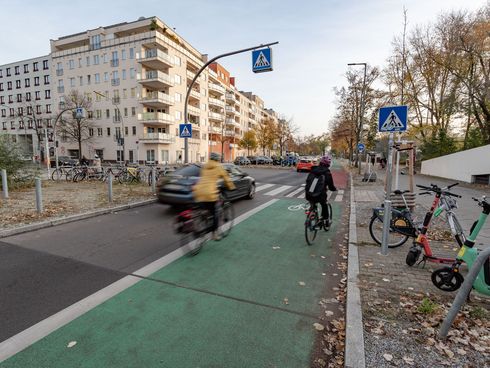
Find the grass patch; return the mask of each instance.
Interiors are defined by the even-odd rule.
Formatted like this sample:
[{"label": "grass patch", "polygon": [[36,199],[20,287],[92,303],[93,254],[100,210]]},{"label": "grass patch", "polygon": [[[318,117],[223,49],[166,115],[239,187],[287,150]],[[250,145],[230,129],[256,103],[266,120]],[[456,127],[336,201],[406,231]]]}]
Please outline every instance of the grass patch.
[{"label": "grass patch", "polygon": [[475,319],[485,319],[487,316],[488,312],[483,308],[479,306],[478,306],[474,308],[469,312],[470,317],[474,318]]},{"label": "grass patch", "polygon": [[424,298],[421,303],[417,308],[417,312],[423,314],[433,314],[439,307],[439,305],[431,300],[427,298]]}]

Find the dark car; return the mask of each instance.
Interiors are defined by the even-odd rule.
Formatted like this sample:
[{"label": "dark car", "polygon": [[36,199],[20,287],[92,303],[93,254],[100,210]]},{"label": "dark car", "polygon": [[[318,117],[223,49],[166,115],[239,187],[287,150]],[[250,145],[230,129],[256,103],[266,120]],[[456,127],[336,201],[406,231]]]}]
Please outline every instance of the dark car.
[{"label": "dark car", "polygon": [[272,165],[273,161],[270,157],[266,156],[258,156],[259,163],[261,164]]},{"label": "dark car", "polygon": [[[72,158],[68,156],[58,156],[58,165],[61,166],[76,166],[80,160]],[[56,160],[53,158],[52,157],[50,163],[51,167],[56,167]]]},{"label": "dark car", "polygon": [[247,156],[247,157],[252,165],[254,165],[258,164],[258,157],[256,156]]},{"label": "dark car", "polygon": [[277,156],[273,156],[271,157],[273,161],[273,165],[281,165],[283,159],[281,158],[283,157]]},{"label": "dark car", "polygon": [[251,164],[250,160],[246,157],[242,156],[239,156],[235,158],[234,163],[236,165],[249,165]]},{"label": "dark car", "polygon": [[[186,206],[194,204],[192,189],[199,179],[201,165],[195,164],[191,164],[173,172],[161,179],[158,186],[157,196],[160,203],[178,206]],[[255,194],[255,179],[250,176],[235,165],[233,164],[223,164],[223,166],[230,176],[237,190],[230,191],[225,188],[224,194],[228,199],[233,200],[244,198],[252,199]]]}]

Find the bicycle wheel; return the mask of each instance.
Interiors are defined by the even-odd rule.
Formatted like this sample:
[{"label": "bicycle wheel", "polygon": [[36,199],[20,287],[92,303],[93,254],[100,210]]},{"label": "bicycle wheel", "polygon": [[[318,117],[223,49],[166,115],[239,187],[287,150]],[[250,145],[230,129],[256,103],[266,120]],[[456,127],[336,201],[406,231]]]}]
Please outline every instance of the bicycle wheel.
[{"label": "bicycle wheel", "polygon": [[316,237],[318,229],[318,219],[319,221],[318,213],[316,208],[313,208],[307,215],[307,217],[305,221],[305,235],[306,241],[308,245],[312,245]]},{"label": "bicycle wheel", "polygon": [[463,246],[466,239],[466,237],[463,230],[461,225],[455,215],[451,212],[449,212],[447,218],[450,227],[453,235],[458,243],[459,247]]},{"label": "bicycle wheel", "polygon": [[234,211],[233,207],[230,202],[227,201],[223,203],[222,208],[220,214],[221,232],[221,236],[224,237],[228,236],[231,231],[233,225],[234,217]]},{"label": "bicycle wheel", "polygon": [[74,176],[77,172],[76,170],[72,168],[73,169],[68,170],[65,175],[66,181],[73,181]]},{"label": "bicycle wheel", "polygon": [[[370,234],[372,238],[377,244],[381,245],[382,241],[383,227],[383,221],[376,216],[372,217],[370,222],[369,227]],[[400,246],[404,244],[408,240],[408,236],[399,233],[395,231],[390,227],[388,235],[388,248],[395,248]]]},{"label": "bicycle wheel", "polygon": [[58,181],[61,180],[63,174],[63,170],[59,168],[58,169],[54,169],[54,170],[51,175],[51,179],[54,181]]},{"label": "bicycle wheel", "polygon": [[327,227],[325,223],[323,226],[324,231],[326,231],[326,232],[330,230],[330,227],[332,223],[332,217],[333,215],[332,210],[333,212],[331,204],[327,202],[328,210],[328,225]]}]

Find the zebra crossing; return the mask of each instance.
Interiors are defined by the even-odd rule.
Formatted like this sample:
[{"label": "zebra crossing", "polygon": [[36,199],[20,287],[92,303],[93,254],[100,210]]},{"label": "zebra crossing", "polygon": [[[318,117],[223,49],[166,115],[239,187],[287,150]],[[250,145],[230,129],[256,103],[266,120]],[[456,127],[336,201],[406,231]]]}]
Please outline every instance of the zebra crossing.
[{"label": "zebra crossing", "polygon": [[[299,186],[285,185],[281,184],[261,183],[256,183],[256,192],[259,192],[265,196],[276,196],[290,198],[305,199],[305,183]],[[343,201],[344,190],[339,190],[335,192],[328,191],[328,198],[330,201],[334,197],[333,202],[339,202]]]}]

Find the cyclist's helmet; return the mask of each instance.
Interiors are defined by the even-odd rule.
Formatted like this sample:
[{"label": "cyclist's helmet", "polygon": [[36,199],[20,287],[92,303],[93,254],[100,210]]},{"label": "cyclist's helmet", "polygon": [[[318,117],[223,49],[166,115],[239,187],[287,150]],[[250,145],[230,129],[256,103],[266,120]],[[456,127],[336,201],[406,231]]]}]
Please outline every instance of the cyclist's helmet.
[{"label": "cyclist's helmet", "polygon": [[328,155],[324,155],[326,156],[321,157],[320,161],[320,165],[323,166],[329,167],[331,165],[332,161],[331,157]]},{"label": "cyclist's helmet", "polygon": [[221,155],[215,152],[211,152],[210,155],[210,160],[216,161],[220,161],[221,157]]}]

